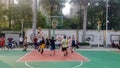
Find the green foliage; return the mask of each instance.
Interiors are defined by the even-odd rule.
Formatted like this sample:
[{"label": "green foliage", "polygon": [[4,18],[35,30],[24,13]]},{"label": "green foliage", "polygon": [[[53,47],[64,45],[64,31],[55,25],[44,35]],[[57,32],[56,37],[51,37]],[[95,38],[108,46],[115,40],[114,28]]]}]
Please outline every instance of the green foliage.
[{"label": "green foliage", "polygon": [[38,11],[37,23],[37,27],[47,28],[46,19],[46,17],[42,15],[40,11]]},{"label": "green foliage", "polygon": [[120,1],[118,0],[112,0],[108,3],[110,3],[109,12],[109,22],[110,20],[109,24],[109,28],[115,30],[115,31],[120,30],[120,18],[119,20],[120,16],[120,8],[119,10],[120,6]]},{"label": "green foliage", "polygon": [[[9,9],[5,8],[5,5],[4,5],[0,3],[0,29],[2,29],[7,30],[10,26],[11,24],[11,29],[14,30],[21,30],[21,21],[22,23],[21,19],[23,19],[24,24],[24,28],[32,28],[32,15],[33,17],[32,8],[32,0],[19,0],[19,4],[13,5],[9,5]],[[88,8],[87,29],[97,29],[97,22],[99,19],[102,23],[102,27],[101,25],[102,30],[106,29],[106,4],[104,0],[87,0],[87,1],[92,4],[88,6]],[[109,5],[108,20],[109,20],[108,27],[110,31],[112,29],[116,31],[119,30],[120,30],[120,22],[119,24],[120,20],[120,8],[119,10],[120,6],[120,0],[109,0],[109,3],[110,7]],[[40,5],[46,12],[44,12],[48,15],[52,15],[57,16],[61,15],[62,17],[62,8],[66,5],[64,5],[67,0],[41,0]],[[76,13],[78,16],[74,18],[75,17],[71,18],[64,17],[63,24],[64,25],[56,28],[76,29],[82,29],[83,23],[83,16],[82,9]],[[47,24],[46,26],[46,20],[45,22],[46,17],[44,15],[46,14],[42,14],[41,11],[38,10],[37,25],[37,27],[48,28]],[[76,5],[80,6],[84,0],[71,0],[72,1],[70,2],[75,4],[72,6]],[[94,4],[97,2],[99,2],[99,5],[97,6]]]},{"label": "green foliage", "polygon": [[[88,4],[89,2],[90,4],[88,7],[88,14],[87,21],[88,19],[87,23],[88,21],[87,25],[87,29],[97,29],[97,23],[96,23],[99,19],[102,23],[101,29],[104,30],[106,29],[106,1],[104,0],[87,0]],[[119,24],[120,20],[119,17],[120,19],[120,12],[119,14],[120,10],[119,7],[120,9],[120,0],[109,0],[109,5],[108,10],[109,8],[108,13],[108,21],[109,19],[108,28],[109,30],[113,29],[114,30],[120,30],[120,22]],[[75,5],[79,4],[78,5],[78,6],[82,5],[84,0],[71,0],[71,4],[72,3]],[[81,12],[82,8],[79,12],[81,13],[77,13],[78,15],[83,14]],[[95,3],[99,3],[99,5],[95,5]],[[81,23],[80,23],[81,25],[83,24]]]},{"label": "green foliage", "polygon": [[8,20],[6,14],[7,14],[7,10],[2,3],[1,5],[0,3],[0,10],[1,8],[0,13],[0,30],[2,30],[6,28],[8,28]]},{"label": "green foliage", "polygon": [[85,42],[80,42],[80,46],[89,46],[90,44],[91,43]]},{"label": "green foliage", "polygon": [[47,13],[45,14],[52,16],[58,15],[62,15],[62,9],[64,6],[64,2],[65,4],[66,0],[41,0],[40,3],[41,5]]}]

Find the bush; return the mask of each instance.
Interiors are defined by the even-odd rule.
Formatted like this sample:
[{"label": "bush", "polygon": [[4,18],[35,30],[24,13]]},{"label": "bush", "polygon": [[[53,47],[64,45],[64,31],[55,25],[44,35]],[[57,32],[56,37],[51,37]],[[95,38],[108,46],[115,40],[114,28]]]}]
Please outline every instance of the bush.
[{"label": "bush", "polygon": [[87,42],[80,42],[80,45],[87,46],[91,44]]}]

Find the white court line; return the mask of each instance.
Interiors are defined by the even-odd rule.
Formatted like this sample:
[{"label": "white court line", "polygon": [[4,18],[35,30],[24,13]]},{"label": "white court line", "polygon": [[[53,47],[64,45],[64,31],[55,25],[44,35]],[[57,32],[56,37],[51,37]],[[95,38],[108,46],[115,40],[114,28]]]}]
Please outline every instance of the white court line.
[{"label": "white court line", "polygon": [[90,61],[91,60],[81,54],[75,51],[75,53],[76,53],[81,56],[85,58],[87,60],[88,60],[89,63]]},{"label": "white court line", "polygon": [[119,52],[116,52],[108,51],[108,53],[120,54]]},{"label": "white court line", "polygon": [[27,61],[25,61],[25,65],[30,68],[35,68],[33,67],[28,64],[27,65]]},{"label": "white court line", "polygon": [[17,62],[18,62],[23,58],[32,52],[34,50],[31,51],[27,53],[16,61]]},{"label": "white court line", "polygon": [[83,65],[83,64],[82,60],[80,64],[73,67],[71,68],[77,68]]}]

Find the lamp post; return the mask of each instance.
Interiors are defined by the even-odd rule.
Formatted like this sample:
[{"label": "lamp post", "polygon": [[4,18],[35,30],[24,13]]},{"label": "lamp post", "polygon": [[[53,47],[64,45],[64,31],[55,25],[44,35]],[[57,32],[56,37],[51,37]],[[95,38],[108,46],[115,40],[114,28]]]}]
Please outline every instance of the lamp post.
[{"label": "lamp post", "polygon": [[98,27],[97,25],[98,31],[98,47],[100,47],[100,35],[99,31],[100,33],[101,22],[99,21],[97,21],[97,23]]},{"label": "lamp post", "polygon": [[23,39],[23,29],[24,19],[21,19],[21,36]]},{"label": "lamp post", "polygon": [[109,0],[106,0],[106,48],[108,44],[107,45],[108,42],[107,38],[107,34],[108,32],[107,33],[108,27],[108,21],[109,23],[108,18],[108,11],[109,3],[108,5]]},{"label": "lamp post", "polygon": [[36,29],[37,19],[37,0],[33,0],[33,23],[32,27],[33,31],[33,37],[34,37],[36,33]]}]

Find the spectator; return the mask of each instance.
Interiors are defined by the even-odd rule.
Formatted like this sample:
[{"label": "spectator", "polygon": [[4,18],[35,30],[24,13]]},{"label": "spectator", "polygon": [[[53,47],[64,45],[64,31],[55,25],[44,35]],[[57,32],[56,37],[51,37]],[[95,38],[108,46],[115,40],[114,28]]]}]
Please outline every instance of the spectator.
[{"label": "spectator", "polygon": [[9,37],[8,40],[8,44],[7,48],[9,49],[10,47],[12,49],[13,38],[11,37]]},{"label": "spectator", "polygon": [[23,45],[23,37],[21,36],[20,35],[19,42],[20,47],[24,46]]},{"label": "spectator", "polygon": [[3,35],[0,39],[0,47],[3,48],[4,47],[5,49],[5,39]]}]

